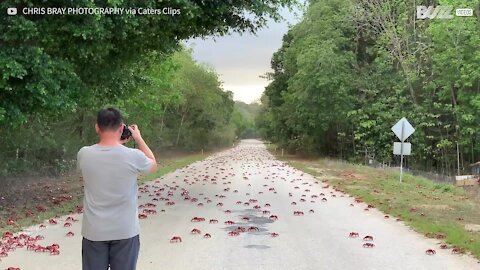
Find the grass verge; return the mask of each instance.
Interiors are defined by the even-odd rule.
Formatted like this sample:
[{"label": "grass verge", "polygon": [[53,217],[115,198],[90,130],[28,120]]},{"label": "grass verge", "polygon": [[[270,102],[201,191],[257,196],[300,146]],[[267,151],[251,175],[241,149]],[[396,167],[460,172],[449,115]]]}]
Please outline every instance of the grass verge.
[{"label": "grass verge", "polygon": [[205,159],[209,154],[192,154],[181,158],[165,159],[160,161],[159,167],[156,172],[139,177],[139,185],[149,181],[159,178],[164,175],[195,162]]},{"label": "grass verge", "polygon": [[322,158],[318,159],[304,159],[291,155],[282,156],[273,150],[274,146],[270,145],[266,148],[278,158],[287,162],[293,167],[315,176],[321,180],[326,180],[330,185],[355,197],[361,197],[367,204],[372,204],[387,215],[401,219],[414,230],[431,238],[443,238],[438,243],[445,243],[452,247],[457,247],[464,251],[469,252],[478,259],[480,259],[480,220],[480,204],[478,200],[468,195],[463,188],[448,184],[435,183],[425,178],[404,173],[403,182],[399,182],[399,171],[380,169],[346,163],[341,161]]},{"label": "grass verge", "polygon": [[[40,182],[30,185],[26,185],[18,190],[12,192],[11,198],[7,198],[1,202],[0,209],[1,218],[0,223],[0,234],[7,232],[17,232],[28,226],[41,223],[45,220],[52,218],[70,214],[74,210],[81,206],[83,198],[83,191],[82,182],[78,180],[80,175],[71,175],[69,181],[51,180],[48,182]],[[156,172],[139,177],[138,181],[139,185],[157,178],[197,161],[203,160],[216,151],[202,154],[185,154],[179,155],[169,158],[163,158],[159,159],[159,167]],[[67,194],[72,198],[60,204],[54,204],[50,202],[51,197],[61,194]],[[15,220],[15,225],[7,225],[6,223],[9,218]],[[46,211],[40,212],[36,210],[36,206],[43,206]],[[56,194],[49,191],[58,191]],[[39,192],[43,196],[38,196]]]}]

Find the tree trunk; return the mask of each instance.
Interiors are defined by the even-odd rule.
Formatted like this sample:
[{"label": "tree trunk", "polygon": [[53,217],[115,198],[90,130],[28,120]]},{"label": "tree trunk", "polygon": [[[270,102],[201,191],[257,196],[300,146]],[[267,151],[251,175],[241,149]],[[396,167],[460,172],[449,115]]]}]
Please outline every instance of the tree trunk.
[{"label": "tree trunk", "polygon": [[177,134],[176,143],[175,145],[178,146],[180,134],[182,126],[184,121],[185,115],[186,115],[188,110],[186,106],[185,110],[183,110],[182,116],[178,130]]},{"label": "tree trunk", "polygon": [[164,120],[166,112],[168,105],[167,103],[164,108],[163,113],[161,119],[160,133],[162,133],[164,126]]}]

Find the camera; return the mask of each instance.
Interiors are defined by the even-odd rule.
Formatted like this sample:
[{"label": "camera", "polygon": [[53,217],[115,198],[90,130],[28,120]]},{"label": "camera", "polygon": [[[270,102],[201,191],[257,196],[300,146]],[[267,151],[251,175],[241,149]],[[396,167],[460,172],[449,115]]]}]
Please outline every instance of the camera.
[{"label": "camera", "polygon": [[132,135],[130,130],[129,130],[127,125],[124,125],[121,137],[120,136],[121,140],[124,140],[130,138],[131,136]]}]

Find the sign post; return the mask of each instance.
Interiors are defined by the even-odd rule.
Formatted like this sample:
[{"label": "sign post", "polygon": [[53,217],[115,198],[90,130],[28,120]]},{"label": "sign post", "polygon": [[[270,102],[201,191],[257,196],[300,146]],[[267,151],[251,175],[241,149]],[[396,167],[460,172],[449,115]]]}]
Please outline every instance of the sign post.
[{"label": "sign post", "polygon": [[394,145],[393,154],[401,156],[400,171],[400,182],[402,182],[403,170],[403,155],[411,155],[411,144],[404,142],[409,136],[413,134],[415,130],[405,117],[404,117],[396,123],[391,129],[401,141],[400,143],[394,141]]}]

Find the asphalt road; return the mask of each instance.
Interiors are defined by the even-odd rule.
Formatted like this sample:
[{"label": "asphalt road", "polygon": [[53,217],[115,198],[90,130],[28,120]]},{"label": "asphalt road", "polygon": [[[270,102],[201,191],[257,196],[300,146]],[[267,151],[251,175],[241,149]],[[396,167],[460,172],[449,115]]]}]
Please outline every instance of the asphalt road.
[{"label": "asphalt road", "polygon": [[[141,220],[141,247],[138,265],[138,270],[159,269],[330,269],[354,270],[395,269],[480,269],[480,264],[474,259],[466,255],[454,255],[448,250],[440,250],[438,242],[416,233],[394,218],[385,219],[383,214],[375,209],[364,211],[365,203],[355,203],[353,198],[333,190],[323,182],[286,165],[269,154],[261,142],[253,140],[245,140],[237,147],[216,154],[203,161],[192,164],[141,187],[139,193],[139,204],[153,203],[157,206],[139,208],[140,214],[146,209],[156,210],[157,214],[148,214],[146,219]],[[45,236],[38,243],[43,245],[60,244],[60,255],[28,251],[24,247],[13,251],[0,262],[0,270],[15,265],[23,270],[36,269],[54,270],[81,269],[81,250],[80,221],[76,222],[69,229],[63,226],[67,217],[58,218],[58,225],[50,225],[45,221],[46,228],[40,229],[38,225],[25,229],[26,234]],[[373,237],[374,248],[365,248],[363,237],[369,235]],[[181,236],[182,242],[170,243],[172,236]],[[427,249],[436,249],[436,255],[425,255]],[[190,222],[194,217],[203,217],[206,221]],[[350,232],[358,232],[359,238],[349,237]],[[199,229],[201,234],[191,234],[192,229]],[[240,231],[236,237],[228,234],[232,231]],[[248,228],[257,227],[243,232],[238,227]],[[70,231],[76,234],[72,237],[64,236]],[[294,215],[294,211],[302,211],[304,215]],[[231,225],[225,224],[228,219],[236,223]],[[277,216],[278,220],[269,219],[271,215]],[[81,220],[81,214],[71,216]],[[219,223],[210,223],[210,219],[216,219]],[[207,232],[212,238],[203,237]],[[174,201],[174,206],[165,204]]]}]

